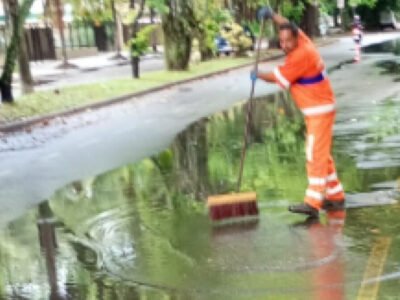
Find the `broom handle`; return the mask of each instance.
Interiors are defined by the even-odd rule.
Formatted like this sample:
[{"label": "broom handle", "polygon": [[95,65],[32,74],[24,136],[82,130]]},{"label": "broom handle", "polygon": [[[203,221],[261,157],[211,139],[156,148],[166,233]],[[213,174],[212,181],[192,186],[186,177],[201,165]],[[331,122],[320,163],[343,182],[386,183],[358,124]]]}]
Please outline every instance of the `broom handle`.
[{"label": "broom handle", "polygon": [[[246,152],[248,141],[248,137],[250,129],[250,121],[252,113],[253,100],[255,89],[255,80],[252,83],[249,101],[247,105],[246,123],[244,132],[243,141],[243,145],[241,155],[241,159],[239,172],[237,184],[237,192],[240,192],[243,174],[244,163],[246,156]],[[260,57],[261,43],[264,30],[265,20],[261,20],[260,34],[258,42],[256,54],[255,65],[254,69],[256,73],[258,70],[258,65]]]}]

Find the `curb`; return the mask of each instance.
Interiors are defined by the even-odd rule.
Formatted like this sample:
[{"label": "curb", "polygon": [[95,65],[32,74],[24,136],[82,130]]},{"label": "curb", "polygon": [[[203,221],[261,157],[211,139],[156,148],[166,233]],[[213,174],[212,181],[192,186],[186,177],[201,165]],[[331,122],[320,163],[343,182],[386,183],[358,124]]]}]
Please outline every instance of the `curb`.
[{"label": "curb", "polygon": [[[97,109],[131,100],[133,98],[142,96],[180,85],[197,81],[198,80],[206,79],[214,76],[228,73],[232,71],[252,66],[255,62],[251,62],[245,64],[221,70],[191,78],[181,80],[162,85],[142,91],[123,95],[106,100],[74,108],[59,112],[51,113],[26,119],[26,120],[14,122],[4,125],[0,125],[0,133],[8,133],[25,129],[27,127],[48,121],[60,117],[65,117],[74,114],[94,109]],[[261,63],[278,59],[283,58],[285,54],[279,54],[260,60]]]}]

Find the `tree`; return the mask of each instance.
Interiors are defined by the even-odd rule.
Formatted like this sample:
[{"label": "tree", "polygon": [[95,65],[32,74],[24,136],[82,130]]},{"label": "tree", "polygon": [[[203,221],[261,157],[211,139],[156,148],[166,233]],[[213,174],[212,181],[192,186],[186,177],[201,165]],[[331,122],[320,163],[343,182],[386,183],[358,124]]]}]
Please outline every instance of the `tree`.
[{"label": "tree", "polygon": [[111,6],[113,19],[114,23],[115,39],[116,55],[112,58],[117,59],[125,59],[125,57],[121,54],[123,41],[122,40],[121,35],[122,37],[122,24],[121,17],[119,11],[116,6],[115,0],[111,0]]},{"label": "tree", "polygon": [[226,22],[231,20],[230,14],[225,12],[227,11],[223,9],[223,4],[218,0],[195,0],[194,4],[195,6],[195,13],[194,30],[193,36],[196,37],[199,43],[199,48],[201,56],[201,60],[205,61],[212,58],[214,56],[216,48],[214,41],[220,30],[221,25]]},{"label": "tree", "polygon": [[[24,30],[22,28],[22,34],[20,42],[20,49],[18,57],[19,72],[20,76],[20,80],[22,84],[23,92],[29,92],[33,91],[33,80],[30,67],[29,55],[28,54]],[[6,18],[6,28],[7,32],[11,31],[12,29],[9,18]],[[9,9],[7,6],[8,2],[4,3],[5,16],[9,16]]]},{"label": "tree", "polygon": [[308,36],[313,37],[318,36],[320,35],[319,28],[319,10],[318,3],[316,2],[312,2],[307,0],[303,1],[304,12],[300,24],[300,25],[303,30]]},{"label": "tree", "polygon": [[66,69],[71,68],[76,68],[76,66],[68,62],[68,56],[65,39],[64,30],[64,19],[63,21],[64,13],[63,8],[61,0],[55,0],[56,18],[61,41],[62,53],[62,57],[63,61],[61,65],[60,64],[60,68]]},{"label": "tree", "polygon": [[[138,39],[139,25],[139,20],[142,16],[144,11],[145,5],[146,0],[140,0],[140,3],[137,10],[134,9],[136,8],[135,1],[131,0],[130,4],[130,8],[134,10],[135,10],[135,15],[133,20],[132,27],[132,37],[130,47],[131,45],[131,59],[132,73],[134,78],[138,78],[139,76],[139,62],[142,49],[139,49],[138,44],[142,45],[144,44],[140,42],[145,42],[145,40],[139,38],[139,42],[137,41]],[[134,48],[137,47],[137,49]]]},{"label": "tree", "polygon": [[380,12],[387,10],[398,11],[400,10],[400,0],[380,0],[378,1],[374,0],[370,0],[371,2],[365,0],[357,4],[356,12],[360,15],[363,24],[368,28],[374,29],[380,27],[379,21],[380,17]]},{"label": "tree", "polygon": [[[152,48],[154,53],[157,53],[157,49],[156,38],[155,34],[153,31],[152,38]],[[154,22],[155,14],[156,14],[154,8],[152,7],[150,7],[150,21],[152,25],[156,22]]]},{"label": "tree", "polygon": [[169,70],[187,70],[189,66],[190,57],[192,46],[192,34],[195,27],[196,20],[194,11],[193,2],[192,0],[164,0],[166,7],[162,12],[161,16],[162,20],[162,26],[164,37],[165,58],[168,71]]},{"label": "tree", "polygon": [[22,85],[24,93],[34,92],[33,91],[33,86],[34,82],[32,76],[30,66],[30,62],[27,47],[24,31],[20,41],[20,49],[18,57],[18,61],[20,76],[20,78]]},{"label": "tree", "polygon": [[150,45],[150,39],[151,35],[155,28],[153,24],[145,27],[138,32],[135,37],[128,42],[132,63],[133,78],[139,78],[140,57],[147,51]]},{"label": "tree", "polygon": [[20,49],[20,44],[22,35],[23,27],[25,20],[28,15],[34,0],[24,0],[21,5],[18,4],[18,0],[8,0],[7,3],[8,5],[12,28],[12,34],[9,46],[7,48],[5,61],[2,76],[1,74],[0,83],[1,95],[3,102],[13,102],[14,99],[12,93],[12,78],[15,67],[17,57],[18,57]]}]

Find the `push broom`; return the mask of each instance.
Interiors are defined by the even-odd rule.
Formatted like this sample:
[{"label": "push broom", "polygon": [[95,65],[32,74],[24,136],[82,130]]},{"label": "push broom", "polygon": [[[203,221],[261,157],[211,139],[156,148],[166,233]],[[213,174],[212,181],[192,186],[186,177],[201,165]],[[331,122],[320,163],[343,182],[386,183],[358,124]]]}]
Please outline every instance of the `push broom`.
[{"label": "push broom", "polygon": [[[237,185],[237,192],[230,194],[209,196],[207,202],[210,218],[214,221],[219,221],[230,218],[235,218],[258,215],[259,213],[257,202],[257,197],[256,192],[240,193],[243,174],[244,165],[248,143],[248,137],[250,129],[250,121],[252,113],[253,101],[255,89],[255,81],[252,81],[252,83],[249,100],[247,104],[247,108],[246,121],[243,139],[243,145],[241,155],[241,159]],[[264,30],[264,19],[261,23],[260,35],[258,41],[254,70],[257,72],[260,55],[261,43]]]}]

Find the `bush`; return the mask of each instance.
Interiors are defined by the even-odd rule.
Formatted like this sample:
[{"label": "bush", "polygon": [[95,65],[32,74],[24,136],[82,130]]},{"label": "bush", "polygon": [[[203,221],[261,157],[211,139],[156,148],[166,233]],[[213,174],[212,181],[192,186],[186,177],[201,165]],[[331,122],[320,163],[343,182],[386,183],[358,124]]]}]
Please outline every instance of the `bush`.
[{"label": "bush", "polygon": [[150,37],[151,33],[155,30],[156,26],[154,25],[150,25],[143,28],[138,32],[136,37],[129,40],[127,44],[130,50],[131,56],[134,57],[139,57],[145,54],[147,51],[150,45]]},{"label": "bush", "polygon": [[293,6],[291,2],[286,0],[283,2],[282,9],[282,13],[285,17],[294,22],[298,24],[300,23],[303,16],[304,11],[305,7],[303,3],[301,2],[300,2],[295,6]]},{"label": "bush", "polygon": [[247,50],[251,49],[253,44],[251,38],[248,37],[244,31],[243,27],[236,23],[229,23],[231,24],[226,24],[221,31],[221,36],[228,41],[234,50],[237,56],[241,56],[244,55]]}]

